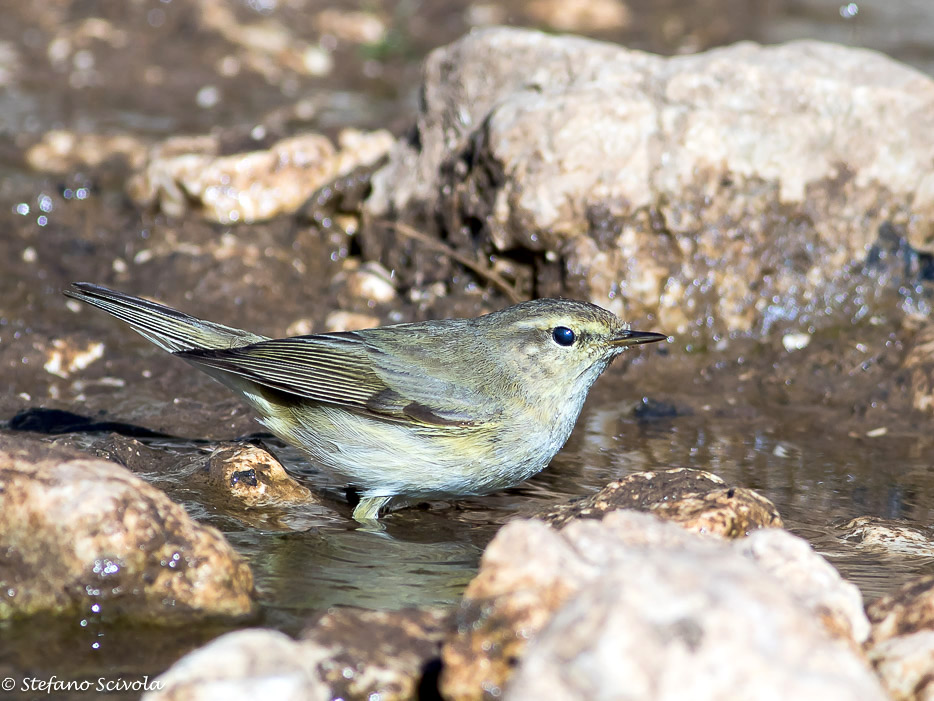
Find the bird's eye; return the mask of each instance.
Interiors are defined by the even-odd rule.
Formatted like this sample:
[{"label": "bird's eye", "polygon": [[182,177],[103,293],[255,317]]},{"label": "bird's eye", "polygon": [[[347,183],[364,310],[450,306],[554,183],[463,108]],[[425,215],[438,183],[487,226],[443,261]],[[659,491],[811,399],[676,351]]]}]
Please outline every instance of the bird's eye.
[{"label": "bird's eye", "polygon": [[552,338],[558,345],[565,346],[570,346],[576,341],[576,335],[571,329],[563,326],[558,326],[552,330]]}]

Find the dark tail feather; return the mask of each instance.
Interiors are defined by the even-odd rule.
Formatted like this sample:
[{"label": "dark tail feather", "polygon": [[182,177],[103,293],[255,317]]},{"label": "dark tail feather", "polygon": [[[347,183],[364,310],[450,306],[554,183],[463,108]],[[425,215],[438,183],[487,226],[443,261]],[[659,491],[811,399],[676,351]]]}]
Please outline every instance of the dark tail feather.
[{"label": "dark tail feather", "polygon": [[166,351],[175,352],[199,349],[225,349],[254,343],[267,339],[259,335],[196,318],[166,306],[91,283],[73,283],[72,288],[62,291],[67,296],[82,301],[98,308],[129,324],[135,331]]}]

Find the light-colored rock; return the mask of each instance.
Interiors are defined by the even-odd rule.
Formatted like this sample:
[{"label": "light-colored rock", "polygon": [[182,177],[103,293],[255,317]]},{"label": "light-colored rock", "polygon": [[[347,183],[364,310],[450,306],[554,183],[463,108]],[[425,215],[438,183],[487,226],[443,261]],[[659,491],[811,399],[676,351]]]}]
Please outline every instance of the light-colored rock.
[{"label": "light-colored rock", "polygon": [[347,273],[345,277],[346,294],[353,300],[363,300],[369,303],[387,303],[395,299],[397,295],[390,272],[378,263],[371,262],[365,264],[358,269]]},{"label": "light-colored rock", "polygon": [[928,530],[905,522],[866,516],[854,519],[839,527],[842,532],[842,538],[864,548],[920,557],[931,557],[934,553],[934,540]]},{"label": "light-colored rock", "polygon": [[[600,573],[599,563],[581,557],[569,541],[538,522],[515,521],[502,528],[484,552],[479,572],[467,587],[457,618],[457,634],[446,640],[442,655],[441,693],[449,701],[484,698],[484,692],[496,696],[512,672],[515,661],[521,657],[530,638],[539,632],[562,605],[584,582],[593,581]],[[673,528],[666,535],[677,540],[684,537]]]},{"label": "light-colored rock", "polygon": [[607,514],[602,520],[575,519],[558,532],[537,521],[515,521],[500,530],[483,555],[480,571],[466,590],[456,633],[444,643],[441,693],[447,699],[480,699],[505,693],[505,698],[522,699],[616,698],[623,687],[632,699],[684,698],[689,688],[691,698],[794,698],[881,699],[885,697],[846,630],[865,638],[866,621],[860,618],[858,597],[822,559],[794,535],[772,529],[755,533],[752,541],[727,541],[690,532],[645,513],[623,510]]},{"label": "light-colored rock", "polygon": [[729,538],[739,538],[758,528],[780,528],[783,524],[774,503],[752,490],[727,485],[725,481],[712,473],[686,468],[676,468],[667,470],[633,473],[611,483],[594,495],[552,508],[537,517],[558,528],[573,520],[583,518],[601,518],[606,514],[619,509],[632,509],[648,511],[659,517],[679,524],[687,530]]},{"label": "light-colored rock", "polygon": [[[588,298],[629,319],[653,317],[659,326],[683,338],[742,332],[795,331],[800,316],[817,328],[847,306],[824,302],[830,294],[857,296],[853,265],[861,266],[884,225],[902,230],[915,249],[934,250],[934,80],[879,54],[814,41],[764,47],[746,43],[693,55],[665,58],[585,39],[502,28],[477,31],[435,52],[427,59],[415,140],[398,143],[387,165],[375,174],[366,213],[370,221],[396,216],[423,225],[425,212],[441,213],[448,244],[472,257],[523,248],[558,261],[563,273],[538,280],[537,292]],[[406,272],[416,244],[384,238],[378,227],[362,227],[363,248],[409,282],[426,272]]]},{"label": "light-colored rock", "polygon": [[104,344],[98,341],[79,341],[69,338],[54,338],[51,343],[51,347],[46,349],[47,359],[43,366],[46,371],[61,378],[66,379],[73,373],[84,369],[104,356]]},{"label": "light-colored rock", "polygon": [[909,582],[893,593],[876,600],[867,607],[867,613],[872,624],[871,635],[866,647],[867,654],[889,693],[898,701],[928,701],[934,698],[934,576],[928,575]]},{"label": "light-colored rock", "polygon": [[769,582],[745,562],[731,556],[694,558],[682,552],[677,559],[636,558],[628,572],[619,568],[570,600],[530,645],[503,697],[511,701],[545,701],[563,699],[609,700],[618,698],[622,688],[626,698],[658,701],[682,699],[763,699],[862,700],[887,698],[868,668],[854,652],[828,641],[808,613],[796,607],[777,582]]},{"label": "light-colored rock", "polygon": [[377,43],[385,39],[387,29],[385,21],[372,12],[342,10],[332,7],[318,13],[315,19],[315,24],[317,31],[323,34],[329,34],[340,40],[360,44],[372,44]]},{"label": "light-colored rock", "polygon": [[280,462],[267,451],[257,446],[248,444],[234,444],[220,447],[211,454],[208,465],[209,477],[214,484],[244,504],[251,506],[267,504],[305,503],[317,501],[310,490],[288,474]]},{"label": "light-colored rock", "polygon": [[736,541],[734,547],[739,553],[755,562],[820,621],[830,634],[851,643],[862,644],[869,636],[871,626],[864,610],[862,595],[857,586],[844,580],[836,569],[804,540],[781,529],[771,528],[754,531],[748,537]]},{"label": "light-colored rock", "polygon": [[248,566],[217,530],[194,522],[178,504],[119,465],[89,457],[33,439],[0,435],[0,584],[0,618],[91,610],[104,616],[119,615],[142,621],[178,623],[200,616],[243,616],[253,611],[253,580]]},{"label": "light-colored rock", "polygon": [[432,665],[438,658],[443,635],[449,630],[451,614],[447,611],[420,609],[393,611],[372,611],[350,608],[334,608],[324,613],[308,626],[297,641],[277,631],[265,629],[249,629],[227,634],[186,655],[154,682],[157,692],[143,696],[147,701],[237,699],[379,699],[383,701],[400,701],[416,698],[424,677],[433,674]]},{"label": "light-colored rock", "polygon": [[872,624],[871,639],[870,644],[876,645],[888,639],[913,633],[922,630],[934,630],[934,576],[928,575],[909,582],[892,594],[879,598],[867,607],[867,613]]},{"label": "light-colored rock", "polygon": [[393,611],[375,611],[352,608],[334,608],[325,613],[306,629],[301,636],[305,659],[313,665],[319,678],[327,684],[331,698],[356,699],[379,699],[383,701],[404,701],[419,697],[419,686],[432,664],[439,659],[442,639],[451,627],[451,613],[445,610],[413,609]]},{"label": "light-colored rock", "polygon": [[586,32],[619,30],[628,26],[631,21],[631,13],[624,0],[530,0],[525,6],[525,10],[536,21],[562,31],[586,33]]},{"label": "light-colored rock", "polygon": [[222,0],[204,0],[197,5],[198,18],[203,29],[217,33],[225,40],[239,49],[238,58],[241,63],[265,77],[271,84],[280,84],[290,73],[303,75],[320,76],[328,75],[332,71],[334,63],[331,54],[319,45],[308,43],[290,27],[270,17],[257,22],[241,22],[233,7]]},{"label": "light-colored rock", "polygon": [[185,656],[152,683],[158,689],[143,695],[144,701],[253,701],[257,699],[280,699],[284,701],[329,701],[331,697],[325,684],[318,679],[307,660],[302,646],[281,632],[265,629],[248,629],[225,634]]},{"label": "light-colored rock", "polygon": [[148,145],[137,137],[126,134],[104,134],[80,133],[67,130],[53,130],[44,134],[40,140],[26,151],[25,160],[30,167],[37,171],[64,174],[85,167],[96,167],[113,158],[124,159],[132,169],[141,167],[146,157]]},{"label": "light-colored rock", "polygon": [[887,691],[895,701],[934,701],[934,630],[922,630],[911,634],[891,638],[869,649],[869,658]]},{"label": "light-colored rock", "polygon": [[219,142],[214,139],[169,140],[153,149],[144,168],[128,182],[128,193],[141,205],[155,205],[171,216],[181,217],[193,208],[207,218],[223,223],[256,222],[297,210],[317,189],[330,180],[345,175],[358,166],[372,164],[384,155],[392,145],[392,137],[385,130],[367,133],[345,129],[340,135],[337,150],[327,137],[317,134],[304,134],[279,141],[268,149],[230,155],[219,155]]},{"label": "light-colored rock", "polygon": [[332,333],[372,328],[380,325],[380,319],[378,316],[339,310],[329,313],[325,321],[326,331]]}]

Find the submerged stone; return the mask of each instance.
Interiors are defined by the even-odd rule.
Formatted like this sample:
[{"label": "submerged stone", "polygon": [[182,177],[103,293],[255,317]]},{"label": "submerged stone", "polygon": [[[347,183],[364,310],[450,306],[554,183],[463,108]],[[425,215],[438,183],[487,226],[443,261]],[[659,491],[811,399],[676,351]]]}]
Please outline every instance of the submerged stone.
[{"label": "submerged stone", "polygon": [[727,485],[725,481],[712,473],[686,468],[634,473],[610,483],[596,494],[553,507],[537,517],[559,529],[575,519],[599,519],[618,509],[633,509],[650,512],[663,519],[675,522],[688,530],[730,538],[742,537],[758,528],[780,528],[783,524],[776,507],[771,501],[754,491],[746,488]]},{"label": "submerged stone", "polygon": [[897,554],[922,557],[931,557],[934,553],[934,538],[928,529],[912,525],[905,521],[864,516],[852,520],[839,527],[842,532],[841,538],[860,547]]}]

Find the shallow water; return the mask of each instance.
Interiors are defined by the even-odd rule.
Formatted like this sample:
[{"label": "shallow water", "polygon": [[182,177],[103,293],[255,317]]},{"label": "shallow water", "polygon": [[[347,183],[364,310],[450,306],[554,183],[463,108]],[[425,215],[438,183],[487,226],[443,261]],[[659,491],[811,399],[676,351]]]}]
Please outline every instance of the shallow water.
[{"label": "shallow water", "polygon": [[857,516],[876,516],[926,526],[934,514],[934,477],[929,473],[931,441],[920,426],[899,418],[884,437],[868,438],[863,425],[843,415],[839,407],[814,407],[818,386],[807,386],[789,405],[758,404],[758,394],[744,401],[734,374],[724,369],[721,379],[686,370],[690,360],[680,354],[644,352],[626,370],[613,368],[596,385],[568,445],[545,471],[518,487],[487,496],[399,510],[384,517],[385,532],[362,531],[351,519],[340,485],[307,463],[298,451],[267,435],[261,440],[297,478],[332,501],[322,506],[293,510],[264,525],[253,509],[247,514],[221,508],[183,479],[194,462],[205,461],[214,443],[152,438],[143,442],[171,456],[155,470],[139,473],[182,503],[195,518],[220,528],[252,565],[266,621],[288,630],[298,630],[312,612],[335,604],[390,609],[412,606],[454,604],[475,572],[483,549],[501,525],[509,520],[594,491],[631,472],[681,466],[712,471],[729,482],[757,490],[775,502],[788,527],[830,559],[871,601],[919,574],[934,572],[932,558],[895,557],[862,549],[842,539],[839,526]]}]

